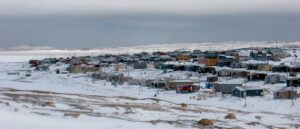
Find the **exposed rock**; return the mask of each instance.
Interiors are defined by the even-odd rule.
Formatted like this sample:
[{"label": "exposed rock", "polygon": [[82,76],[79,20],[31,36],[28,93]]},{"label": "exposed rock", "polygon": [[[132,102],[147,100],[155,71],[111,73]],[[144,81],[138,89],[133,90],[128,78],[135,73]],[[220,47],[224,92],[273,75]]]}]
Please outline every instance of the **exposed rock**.
[{"label": "exposed rock", "polygon": [[229,114],[225,116],[225,119],[237,119],[234,113],[229,113]]},{"label": "exposed rock", "polygon": [[249,123],[245,123],[248,125],[257,126],[255,125],[259,124],[259,122],[255,122],[253,121]]},{"label": "exposed rock", "polygon": [[56,107],[54,102],[46,102],[41,105],[43,106],[46,107],[44,106],[52,107]]},{"label": "exposed rock", "polygon": [[261,116],[255,116],[256,119],[261,120]]},{"label": "exposed rock", "polygon": [[205,119],[200,119],[202,120],[198,121],[198,125],[199,124],[206,126],[210,126],[214,125],[214,121],[213,120]]},{"label": "exposed rock", "polygon": [[188,105],[184,103],[181,103],[181,107],[186,108]]},{"label": "exposed rock", "polygon": [[76,118],[78,118],[80,115],[80,113],[72,113],[68,112],[70,113],[67,112],[63,114],[65,115],[63,116],[70,116]]}]

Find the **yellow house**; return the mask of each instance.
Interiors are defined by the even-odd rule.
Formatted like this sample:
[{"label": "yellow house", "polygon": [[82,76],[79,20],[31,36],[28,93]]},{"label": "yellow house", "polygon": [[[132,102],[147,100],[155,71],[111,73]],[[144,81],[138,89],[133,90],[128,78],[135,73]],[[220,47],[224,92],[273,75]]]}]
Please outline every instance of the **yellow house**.
[{"label": "yellow house", "polygon": [[125,70],[125,66],[122,64],[116,64],[115,66],[115,70],[119,72]]},{"label": "yellow house", "polygon": [[209,66],[216,66],[219,60],[216,58],[207,58],[206,61],[206,65]]},{"label": "yellow house", "polygon": [[271,71],[272,69],[272,65],[266,64],[264,65],[259,65],[258,68],[259,71]]},{"label": "yellow house", "polygon": [[178,55],[176,59],[178,60],[182,60],[189,61],[191,59],[190,56],[186,55],[179,55],[179,57]]}]

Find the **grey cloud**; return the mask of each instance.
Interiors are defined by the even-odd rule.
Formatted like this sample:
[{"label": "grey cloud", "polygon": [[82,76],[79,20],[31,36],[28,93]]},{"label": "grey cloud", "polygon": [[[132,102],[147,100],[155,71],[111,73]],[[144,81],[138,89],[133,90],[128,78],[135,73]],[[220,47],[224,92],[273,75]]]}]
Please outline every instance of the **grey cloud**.
[{"label": "grey cloud", "polygon": [[299,13],[300,9],[300,0],[0,0],[0,15],[49,15],[66,14],[70,15],[75,14],[117,14],[124,13],[122,14],[143,13],[169,13],[174,14],[197,15],[225,14],[268,13]]},{"label": "grey cloud", "polygon": [[40,16],[8,17],[0,17],[0,45],[3,47],[11,47],[19,45],[24,45],[51,46],[65,48],[101,47],[114,47],[121,46],[138,45],[154,43],[195,42],[247,41],[299,41],[300,25],[300,15],[293,14],[289,15],[260,15],[256,14],[248,15],[217,15],[201,16],[179,15],[147,15],[109,15],[105,16],[101,15],[77,16]]}]

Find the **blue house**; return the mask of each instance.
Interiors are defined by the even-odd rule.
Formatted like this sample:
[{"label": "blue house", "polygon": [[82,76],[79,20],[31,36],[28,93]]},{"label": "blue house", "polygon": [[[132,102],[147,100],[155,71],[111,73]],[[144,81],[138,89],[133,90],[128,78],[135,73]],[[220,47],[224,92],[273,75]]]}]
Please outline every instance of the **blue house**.
[{"label": "blue house", "polygon": [[233,63],[235,59],[236,58],[232,56],[218,55],[219,63],[218,61],[218,66],[223,67],[228,67],[232,64],[230,63]]},{"label": "blue house", "polygon": [[232,95],[238,97],[244,98],[246,96],[263,96],[264,94],[264,89],[255,87],[237,87],[232,90]]}]

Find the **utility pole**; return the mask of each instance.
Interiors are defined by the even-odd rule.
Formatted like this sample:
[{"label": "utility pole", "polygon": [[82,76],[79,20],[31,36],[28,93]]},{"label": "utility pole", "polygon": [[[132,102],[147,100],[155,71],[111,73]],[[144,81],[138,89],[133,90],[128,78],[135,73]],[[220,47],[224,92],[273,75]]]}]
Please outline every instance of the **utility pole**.
[{"label": "utility pole", "polygon": [[247,92],[246,94],[247,90],[245,90],[244,94],[243,92],[244,96],[244,101],[245,99],[244,107],[248,106],[247,105],[247,101],[246,100]]},{"label": "utility pole", "polygon": [[140,97],[141,89],[140,84],[139,86],[139,95]]},{"label": "utility pole", "polygon": [[199,73],[199,85],[198,98],[199,100],[200,95],[201,83],[201,75]]}]

